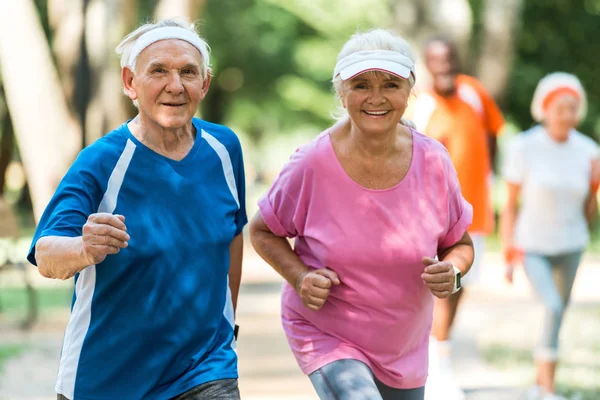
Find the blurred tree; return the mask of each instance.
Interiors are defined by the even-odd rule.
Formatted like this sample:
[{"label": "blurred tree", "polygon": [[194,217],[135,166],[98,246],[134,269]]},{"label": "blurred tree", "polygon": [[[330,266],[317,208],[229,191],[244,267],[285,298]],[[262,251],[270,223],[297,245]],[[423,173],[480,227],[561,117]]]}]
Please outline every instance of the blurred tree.
[{"label": "blurred tree", "polygon": [[[202,32],[211,46],[213,57],[213,83],[206,99],[202,104],[203,116],[208,120],[219,123],[227,122],[242,126],[256,144],[265,132],[283,130],[315,118],[322,121],[324,117],[323,110],[315,111],[315,106],[322,105],[319,101],[319,95],[329,87],[320,77],[311,76],[310,72],[299,69],[296,59],[298,50],[304,41],[318,37],[315,31],[293,14],[267,1],[257,0],[220,0],[207,3]],[[292,105],[286,97],[291,85],[308,97]]]},{"label": "blurred tree", "polygon": [[[87,56],[91,75],[88,81],[89,89],[89,95],[85,110],[86,114],[86,143],[88,144],[115,128],[131,116],[132,112],[129,100],[122,93],[120,61],[115,53],[115,48],[123,37],[135,26],[137,15],[137,1],[109,0],[91,0],[84,12],[84,33],[82,51],[85,47],[85,53],[80,51],[80,65]],[[85,82],[81,82],[81,86],[85,86]]]},{"label": "blurred tree", "polygon": [[517,34],[521,25],[521,14],[524,0],[505,0],[501,2],[496,0],[483,0],[482,20],[481,29],[474,32],[482,37],[476,40],[481,46],[477,55],[475,75],[480,79],[493,96],[498,100],[503,101],[514,59]]},{"label": "blurred tree", "polygon": [[[11,161],[12,161],[14,145],[14,134],[9,111],[5,104],[0,105],[0,130],[1,134],[0,141],[0,197],[4,196],[4,192],[6,180],[6,172]],[[2,86],[0,83],[0,99],[4,99],[4,91]]]},{"label": "blurred tree", "polygon": [[191,21],[196,20],[201,14],[207,0],[160,0],[156,7],[154,14],[157,20],[176,17],[184,17]]},{"label": "blurred tree", "polygon": [[[467,0],[393,0],[390,3],[394,17],[391,26],[395,30],[409,41],[415,50],[416,55],[420,59],[422,55],[420,51],[424,42],[430,37],[437,34],[444,34],[456,43],[463,64],[470,58],[469,46],[471,38],[473,17],[471,6]],[[417,66],[420,77],[428,78],[423,72],[422,62]]]},{"label": "blurred tree", "polygon": [[588,116],[580,128],[585,133],[596,138],[600,130],[600,82],[597,78],[600,69],[594,55],[600,54],[600,1],[596,0],[529,0],[524,3],[522,28],[517,38],[516,58],[510,76],[505,110],[519,126],[525,129],[533,124],[530,112],[530,104],[537,82],[546,74],[557,71],[564,71],[577,75],[586,89],[588,97]]},{"label": "blurred tree", "polygon": [[[69,111],[52,59],[49,46],[36,9],[32,0],[0,1],[0,68],[8,106],[11,116],[21,156],[29,183],[33,204],[34,216],[38,219],[64,173],[80,147],[79,130]],[[27,42],[27,49],[22,44]]]}]

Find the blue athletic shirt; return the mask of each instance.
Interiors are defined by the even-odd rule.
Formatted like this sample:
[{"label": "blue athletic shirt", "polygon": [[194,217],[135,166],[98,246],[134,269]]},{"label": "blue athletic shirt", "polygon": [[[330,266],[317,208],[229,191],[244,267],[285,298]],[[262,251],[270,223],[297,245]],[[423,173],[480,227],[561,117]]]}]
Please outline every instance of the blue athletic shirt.
[{"label": "blue athletic shirt", "polygon": [[43,236],[82,236],[82,228],[91,213],[104,212],[124,215],[130,240],[129,246],[94,266],[89,266],[75,276],[75,287],[70,319],[64,338],[57,382],[56,391],[72,400],[128,399],[169,399],[203,383],[218,379],[237,378],[237,359],[233,334],[233,309],[228,285],[229,247],[234,237],[241,232],[246,223],[244,173],[241,147],[237,137],[229,128],[193,118],[196,135],[195,144],[183,160],[174,161],[151,150],[135,138],[124,124],[82,151],[61,182],[41,218],[28,255],[29,261],[35,265],[35,243]]}]

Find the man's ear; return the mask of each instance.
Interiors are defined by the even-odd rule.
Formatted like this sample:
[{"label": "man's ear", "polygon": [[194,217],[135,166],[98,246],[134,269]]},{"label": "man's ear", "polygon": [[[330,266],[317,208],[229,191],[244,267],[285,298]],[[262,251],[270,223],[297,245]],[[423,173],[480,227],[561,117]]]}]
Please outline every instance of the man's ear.
[{"label": "man's ear", "polygon": [[212,78],[212,71],[209,67],[207,70],[207,75],[203,82],[202,92],[201,96],[201,100],[205,100],[204,99],[208,92]]},{"label": "man's ear", "polygon": [[133,82],[135,75],[133,71],[127,66],[122,68],[121,76],[125,94],[132,100],[137,100],[138,96]]}]

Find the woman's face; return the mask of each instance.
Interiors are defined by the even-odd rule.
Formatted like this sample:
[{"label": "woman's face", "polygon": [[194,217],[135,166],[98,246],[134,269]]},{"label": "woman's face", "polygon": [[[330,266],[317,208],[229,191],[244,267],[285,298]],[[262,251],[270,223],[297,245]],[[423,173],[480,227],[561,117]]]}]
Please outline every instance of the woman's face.
[{"label": "woman's face", "polygon": [[566,93],[557,96],[547,105],[544,111],[544,123],[551,132],[563,132],[565,135],[578,124],[578,115],[580,104],[579,99],[572,94]]},{"label": "woman's face", "polygon": [[[131,74],[129,86],[125,84],[128,95],[133,100],[138,100],[140,114],[146,117],[164,129],[178,129],[190,123],[192,118],[196,112],[199,104],[205,98],[210,82],[210,74],[205,80],[201,74],[202,58],[200,52],[192,45],[184,41],[175,39],[157,41],[141,52],[137,60],[135,75]],[[127,80],[125,71],[123,80]]]},{"label": "woman's face", "polygon": [[343,105],[347,110],[349,116],[363,133],[376,135],[394,131],[406,110],[411,89],[408,81],[389,74],[378,72],[366,72],[349,80],[343,82],[340,96]]}]

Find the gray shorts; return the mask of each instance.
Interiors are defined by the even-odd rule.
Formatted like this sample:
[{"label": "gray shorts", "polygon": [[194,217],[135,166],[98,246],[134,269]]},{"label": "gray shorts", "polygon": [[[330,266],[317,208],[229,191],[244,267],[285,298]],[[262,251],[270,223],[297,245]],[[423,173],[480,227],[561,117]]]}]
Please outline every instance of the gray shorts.
[{"label": "gray shorts", "polygon": [[[238,387],[238,379],[221,379],[202,384],[191,389],[190,390],[175,397],[171,400],[240,400],[240,395]],[[57,395],[57,400],[69,400],[68,398],[60,394]]]}]

